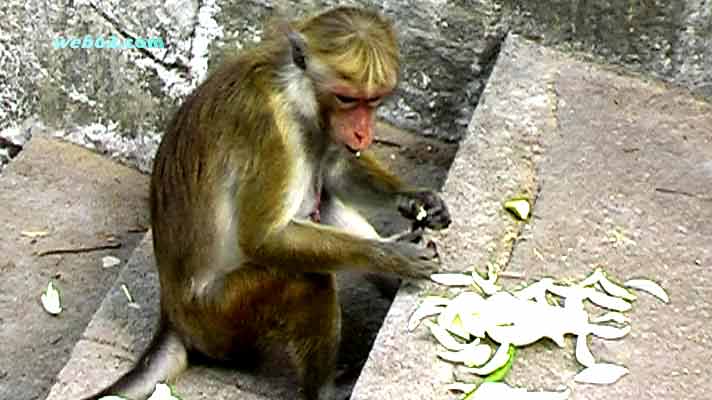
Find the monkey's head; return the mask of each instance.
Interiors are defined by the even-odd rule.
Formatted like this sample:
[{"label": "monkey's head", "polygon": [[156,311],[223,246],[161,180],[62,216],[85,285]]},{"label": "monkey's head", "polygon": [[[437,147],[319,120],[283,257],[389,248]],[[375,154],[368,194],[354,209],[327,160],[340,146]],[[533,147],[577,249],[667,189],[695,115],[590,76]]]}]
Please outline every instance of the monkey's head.
[{"label": "monkey's head", "polygon": [[[390,22],[376,12],[348,7],[340,7],[298,22],[288,35],[291,53],[291,60],[310,82],[314,92],[314,103],[311,108],[318,116],[320,123],[327,127],[334,141],[345,146],[354,152],[366,149],[373,141],[376,110],[384,98],[392,93],[397,84],[399,72],[399,52],[395,33]],[[305,98],[309,93],[301,93]]]}]

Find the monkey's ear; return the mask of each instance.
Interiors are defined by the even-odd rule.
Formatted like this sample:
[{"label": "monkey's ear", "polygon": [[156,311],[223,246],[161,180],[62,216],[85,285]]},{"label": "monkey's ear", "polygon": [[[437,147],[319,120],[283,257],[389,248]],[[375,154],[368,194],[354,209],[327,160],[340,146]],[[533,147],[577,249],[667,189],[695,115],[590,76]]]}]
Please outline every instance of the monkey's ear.
[{"label": "monkey's ear", "polygon": [[287,33],[287,37],[289,42],[292,59],[295,65],[302,70],[306,70],[306,43],[304,38],[299,33],[295,31],[290,29]]}]

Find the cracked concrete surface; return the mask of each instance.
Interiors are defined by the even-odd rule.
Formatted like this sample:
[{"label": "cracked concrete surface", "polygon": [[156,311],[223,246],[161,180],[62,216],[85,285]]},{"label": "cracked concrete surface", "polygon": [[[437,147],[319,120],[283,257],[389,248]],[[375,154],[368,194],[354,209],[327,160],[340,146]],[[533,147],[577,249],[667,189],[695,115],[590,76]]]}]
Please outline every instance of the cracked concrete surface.
[{"label": "cracked concrete surface", "polygon": [[[634,333],[619,341],[594,340],[591,348],[600,361],[617,362],[630,367],[630,374],[614,385],[602,386],[574,384],[572,378],[579,370],[571,343],[561,350],[551,342],[538,343],[519,352],[508,382],[535,390],[571,386],[573,400],[612,399],[707,399],[712,386],[705,374],[712,338],[706,326],[712,313],[712,291],[708,283],[712,276],[712,229],[707,222],[712,218],[712,172],[712,107],[684,91],[622,74],[614,69],[579,62],[563,54],[512,36],[507,40],[470,126],[470,135],[462,143],[443,190],[453,213],[453,224],[448,232],[437,237],[446,270],[484,269],[488,262],[506,266],[508,272],[522,273],[528,280],[551,275],[558,278],[582,278],[599,265],[622,279],[645,277],[659,281],[669,292],[673,302],[667,306],[642,293],[631,315]],[[443,385],[466,375],[435,356],[436,345],[424,326],[412,333],[406,332],[407,320],[422,295],[444,291],[431,284],[401,287],[354,391],[352,400],[401,399],[450,399]],[[531,221],[526,224],[514,221],[501,207],[502,201],[522,193],[537,194]],[[502,279],[509,287],[519,282]]]},{"label": "cracked concrete surface", "polygon": [[[66,362],[75,343],[119,272],[120,267],[102,268],[101,257],[108,255],[118,257],[124,264],[143,235],[134,231],[148,224],[147,196],[148,182],[146,177],[131,169],[117,165],[84,149],[37,135],[0,178],[0,255],[0,399],[27,400],[42,398],[50,387],[56,375]],[[51,279],[61,292],[64,311],[55,318],[44,312],[38,298]],[[112,237],[122,243],[121,249],[38,257],[37,252],[53,249],[72,249],[106,244]],[[37,232],[45,231],[46,235],[34,239],[23,235],[23,231]]]},{"label": "cracked concrete surface", "polygon": [[[712,291],[709,285],[712,274],[712,229],[707,222],[712,218],[712,176],[706,167],[712,160],[712,105],[696,99],[685,91],[650,82],[645,83],[582,64],[568,63],[559,66],[559,76],[554,83],[560,99],[558,134],[546,137],[547,151],[539,166],[542,178],[542,190],[535,209],[536,217],[519,240],[509,269],[527,273],[530,278],[548,275],[581,278],[598,265],[620,278],[647,277],[660,282],[671,294],[672,304],[665,305],[648,295],[641,294],[631,314],[633,332],[622,341],[592,340],[592,351],[599,361],[623,363],[632,373],[615,385],[602,387],[575,385],[573,399],[707,399],[712,388],[706,373],[712,336],[707,327],[712,309]],[[525,349],[520,355],[523,362],[514,367],[512,382],[529,386],[534,382],[550,387],[569,381],[577,369],[571,361],[572,351],[565,351],[566,362],[561,361],[562,352],[544,344]]]}]

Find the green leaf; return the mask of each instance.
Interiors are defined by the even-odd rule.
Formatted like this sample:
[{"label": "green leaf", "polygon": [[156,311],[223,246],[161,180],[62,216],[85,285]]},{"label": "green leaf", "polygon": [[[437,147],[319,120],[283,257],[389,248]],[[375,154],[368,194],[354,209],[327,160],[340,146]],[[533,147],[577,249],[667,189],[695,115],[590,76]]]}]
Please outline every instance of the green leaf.
[{"label": "green leaf", "polygon": [[[498,382],[504,380],[512,368],[514,359],[516,354],[516,348],[514,345],[510,345],[508,351],[508,359],[507,363],[492,373],[485,377],[481,383],[488,382]],[[466,395],[462,400],[473,400],[476,392],[479,387],[479,386],[473,390]]]},{"label": "green leaf", "polygon": [[495,371],[484,378],[483,382],[498,382],[504,380],[510,371],[511,370],[516,353],[516,347],[510,344],[508,351],[508,359],[507,363]]},{"label": "green leaf", "polygon": [[505,210],[509,212],[518,219],[524,221],[528,220],[531,214],[531,205],[528,199],[524,197],[516,197],[518,198],[513,198],[504,202],[503,206]]}]

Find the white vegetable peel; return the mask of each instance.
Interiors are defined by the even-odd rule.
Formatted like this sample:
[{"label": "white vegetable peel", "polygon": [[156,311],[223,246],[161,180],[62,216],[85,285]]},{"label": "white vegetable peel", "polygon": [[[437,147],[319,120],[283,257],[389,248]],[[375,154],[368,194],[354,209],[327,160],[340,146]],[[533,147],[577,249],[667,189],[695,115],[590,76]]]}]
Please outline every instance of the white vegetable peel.
[{"label": "white vegetable peel", "polygon": [[501,343],[497,350],[490,360],[486,364],[481,367],[477,368],[464,368],[463,371],[474,374],[479,375],[487,375],[495,371],[505,365],[508,361],[510,356],[509,351],[510,343]]},{"label": "white vegetable peel", "polygon": [[450,273],[440,273],[438,274],[432,274],[430,278],[435,282],[447,286],[470,286],[474,284],[473,276],[468,274]]},{"label": "white vegetable peel", "polygon": [[438,315],[446,308],[443,306],[429,305],[425,304],[420,306],[411,316],[408,323],[408,330],[411,331],[415,330],[420,324],[423,319],[428,317]]},{"label": "white vegetable peel", "polygon": [[501,286],[496,285],[497,276],[493,274],[488,274],[488,278],[484,279],[477,271],[473,270],[471,276],[471,278],[474,282],[484,293],[488,295],[492,295],[498,292],[502,289]]},{"label": "white vegetable peel", "polygon": [[[154,391],[147,400],[180,400],[180,398],[173,395],[170,386],[164,383],[158,383],[155,387]],[[100,398],[99,400],[127,400],[124,398],[119,396],[115,396],[105,396]]]},{"label": "white vegetable peel", "polygon": [[636,300],[637,296],[636,296],[628,290],[621,286],[608,279],[605,274],[602,274],[602,278],[598,282],[606,293],[616,297],[621,298],[625,300],[632,301]]},{"label": "white vegetable peel", "polygon": [[52,281],[50,281],[47,286],[45,292],[41,294],[41,298],[40,298],[42,305],[46,312],[52,315],[57,315],[62,312],[61,299],[59,291],[55,288]]},{"label": "white vegetable peel", "polygon": [[463,350],[454,352],[450,351],[439,351],[437,354],[441,359],[452,362],[464,364],[467,367],[474,367],[483,365],[492,357],[492,350],[489,345],[477,343],[473,345],[469,345]]},{"label": "white vegetable peel", "polygon": [[585,367],[589,367],[595,364],[596,362],[594,357],[590,350],[588,343],[588,337],[585,335],[578,335],[576,341],[576,347],[575,354],[577,361]]},{"label": "white vegetable peel", "polygon": [[425,208],[421,206],[419,206],[417,216],[416,214],[415,218],[417,221],[421,221],[427,217],[427,212]]},{"label": "white vegetable peel", "polygon": [[157,384],[153,393],[147,400],[180,400],[173,395],[169,386],[163,383]]},{"label": "white vegetable peel", "polygon": [[110,268],[118,265],[122,262],[118,258],[111,256],[106,256],[102,258],[102,264],[103,268]]},{"label": "white vegetable peel", "polygon": [[429,328],[431,332],[438,342],[445,348],[452,351],[457,351],[464,350],[467,346],[467,344],[458,341],[444,328],[440,326],[429,321],[425,321],[425,325]]},{"label": "white vegetable peel", "polygon": [[606,363],[598,363],[588,367],[579,373],[574,377],[574,381],[579,383],[600,384],[611,384],[617,382],[618,380],[629,372],[627,368],[616,364]]},{"label": "white vegetable peel", "polygon": [[474,393],[466,398],[468,400],[565,400],[569,398],[570,390],[559,392],[549,392],[545,391],[539,392],[530,392],[523,388],[518,388],[512,387],[505,383],[501,382],[483,382]]},{"label": "white vegetable peel", "polygon": [[[640,279],[628,281],[622,286],[600,268],[573,286],[556,283],[553,278],[545,278],[513,292],[504,291],[497,283],[496,268],[488,268],[487,279],[475,271],[470,274],[434,274],[433,280],[454,288],[459,294],[452,300],[440,296],[427,302],[431,312],[437,316],[437,323],[425,321],[436,339],[447,351],[438,351],[438,357],[446,361],[463,365],[461,371],[482,376],[490,375],[508,363],[510,346],[523,346],[548,337],[561,347],[565,347],[564,335],[573,335],[576,341],[575,352],[577,361],[586,368],[576,375],[575,382],[605,384],[612,384],[629,372],[624,366],[597,362],[590,349],[588,340],[591,335],[608,340],[620,339],[631,333],[630,319],[623,313],[632,309],[632,302],[638,298],[629,288],[650,292],[665,302],[669,301],[666,292],[654,282]],[[568,398],[568,392],[532,392],[506,386],[513,391],[493,398],[532,399]],[[479,338],[486,338],[500,345],[486,364],[481,362],[492,353],[488,345],[479,343]],[[590,306],[583,307],[586,299],[595,306],[609,310],[595,317],[589,316]],[[486,400],[479,389],[466,395],[467,400]],[[457,384],[448,388],[457,392],[472,388],[471,384]],[[424,314],[426,311],[417,310],[411,318]],[[497,387],[505,393],[506,385]],[[420,307],[426,307],[425,300]]]},{"label": "white vegetable peel", "polygon": [[670,299],[667,293],[660,285],[653,281],[648,279],[633,279],[625,282],[624,286],[634,289],[644,291],[656,297],[665,303],[669,303]]}]

